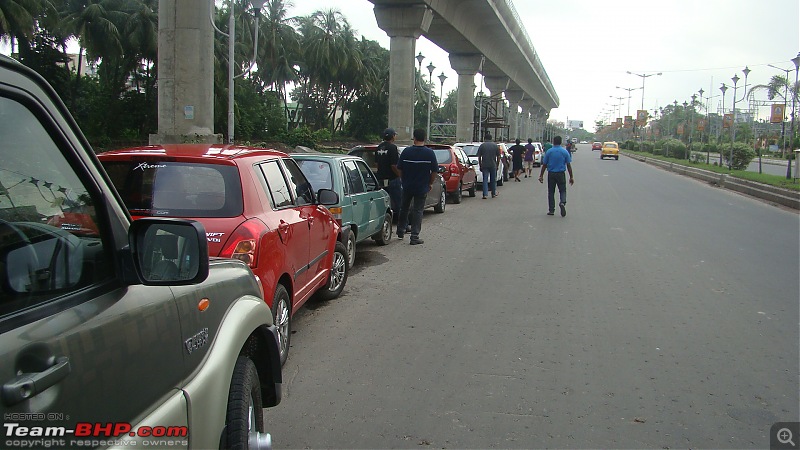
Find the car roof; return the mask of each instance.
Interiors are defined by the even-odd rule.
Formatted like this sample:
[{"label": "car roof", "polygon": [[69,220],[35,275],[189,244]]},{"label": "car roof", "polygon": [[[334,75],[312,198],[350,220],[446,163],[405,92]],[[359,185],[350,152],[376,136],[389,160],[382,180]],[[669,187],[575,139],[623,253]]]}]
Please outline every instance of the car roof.
[{"label": "car roof", "polygon": [[101,159],[105,157],[113,157],[113,159],[122,159],[126,157],[154,155],[180,159],[184,158],[189,159],[202,158],[206,160],[233,160],[251,156],[270,157],[288,157],[286,153],[271,149],[234,145],[210,144],[161,144],[128,148],[104,152],[98,155]]}]

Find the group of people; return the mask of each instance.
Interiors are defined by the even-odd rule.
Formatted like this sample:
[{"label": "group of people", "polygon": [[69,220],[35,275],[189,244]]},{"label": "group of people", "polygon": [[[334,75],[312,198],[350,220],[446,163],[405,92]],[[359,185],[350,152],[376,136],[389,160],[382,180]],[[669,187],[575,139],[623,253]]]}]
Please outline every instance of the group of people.
[{"label": "group of people", "polygon": [[[401,154],[394,142],[397,134],[393,128],[387,128],[383,134],[383,140],[376,151],[377,175],[389,195],[393,211],[399,211],[396,233],[399,239],[403,239],[405,234],[410,233],[410,245],[418,245],[424,242],[419,236],[421,229],[425,198],[435,181],[438,170],[438,164],[434,151],[425,145],[427,134],[424,129],[414,129],[413,134],[413,145],[405,148]],[[562,146],[562,136],[555,136],[552,141],[553,146],[546,151],[543,157],[538,181],[543,184],[544,171],[548,171],[548,216],[555,215],[555,190],[559,191],[559,207],[561,217],[566,216],[566,184],[574,185],[571,152]],[[490,190],[493,198],[497,198],[497,169],[502,163],[502,153],[498,145],[492,141],[491,133],[487,133],[477,152],[479,167],[483,174],[483,199],[487,199]],[[515,181],[520,182],[519,174],[524,172],[524,178],[532,177],[535,149],[530,138],[525,146],[520,145],[520,139],[516,139],[515,144],[509,149],[512,155],[512,170]],[[565,178],[568,171],[569,179]]]}]

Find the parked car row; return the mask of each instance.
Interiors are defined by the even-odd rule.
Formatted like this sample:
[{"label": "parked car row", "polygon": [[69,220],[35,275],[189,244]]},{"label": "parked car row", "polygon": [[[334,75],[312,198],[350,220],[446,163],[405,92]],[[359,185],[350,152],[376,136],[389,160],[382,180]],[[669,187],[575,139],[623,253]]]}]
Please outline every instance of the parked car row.
[{"label": "parked car row", "polygon": [[[169,441],[182,448],[271,448],[270,436],[264,428],[263,409],[281,402],[281,338],[263,295],[269,286],[268,299],[290,311],[315,291],[328,298],[339,293],[345,282],[344,246],[333,248],[340,228],[322,205],[335,203],[333,191],[311,192],[295,162],[279,153],[207,146],[155,147],[119,153],[107,159],[117,190],[62,101],[42,77],[8,57],[0,56],[0,361],[0,407],[8,445],[35,448],[67,445],[47,437],[75,428],[69,446],[164,446],[161,431],[169,429]],[[90,426],[89,433],[77,433],[78,425]],[[134,222],[123,200],[140,219]],[[257,203],[271,207],[267,213]],[[287,266],[278,268],[275,258]]]}]

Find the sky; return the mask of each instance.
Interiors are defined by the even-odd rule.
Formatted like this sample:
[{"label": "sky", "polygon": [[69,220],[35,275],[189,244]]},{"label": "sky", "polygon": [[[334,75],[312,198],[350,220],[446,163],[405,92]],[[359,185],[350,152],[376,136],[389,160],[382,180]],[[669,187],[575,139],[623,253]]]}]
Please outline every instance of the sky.
[{"label": "sky", "polygon": [[[513,0],[514,5],[549,76],[559,98],[560,106],[550,112],[550,120],[583,120],[585,130],[594,131],[594,121],[628,115],[635,116],[642,103],[642,77],[626,73],[650,74],[663,73],[644,78],[644,109],[653,110],[676,101],[681,104],[702,88],[711,113],[721,106],[721,83],[731,86],[725,96],[725,109],[731,110],[733,101],[733,76],[738,74],[737,110],[744,104],[744,68],[749,67],[748,89],[755,84],[766,84],[773,75],[787,74],[768,65],[791,70],[789,77],[793,81],[795,67],[791,60],[800,53],[800,0],[790,0]],[[308,15],[318,10],[339,9],[359,34],[388,48],[390,39],[376,24],[372,3],[367,0],[294,0],[288,10],[290,16]],[[450,67],[447,53],[422,36],[417,43],[417,51],[427,57],[422,66],[434,63],[434,86],[439,87],[438,75],[442,72],[447,76],[443,88],[444,93],[456,89],[457,75]],[[759,118],[768,118],[768,108],[761,108]],[[766,93],[756,95],[756,100],[767,100]],[[620,88],[639,88],[629,92]],[[482,83],[478,74],[476,84]]]}]

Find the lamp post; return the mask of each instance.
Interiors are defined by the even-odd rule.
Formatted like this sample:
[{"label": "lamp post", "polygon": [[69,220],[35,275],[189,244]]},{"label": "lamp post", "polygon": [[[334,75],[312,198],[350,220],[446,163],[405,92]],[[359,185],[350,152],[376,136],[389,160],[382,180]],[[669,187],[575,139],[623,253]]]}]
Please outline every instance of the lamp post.
[{"label": "lamp post", "polygon": [[[658,75],[658,76],[662,75],[662,72],[655,73],[645,74],[634,73],[630,71],[627,71],[627,74],[638,76],[642,78],[642,94],[641,109],[644,110],[644,94],[645,82],[646,78]],[[634,123],[634,133],[635,131],[635,121]],[[641,149],[641,144],[640,146],[640,151]]]},{"label": "lamp post", "polygon": [[[730,148],[728,168],[732,171],[733,148],[736,135],[736,112],[737,94],[736,96],[737,88],[737,83],[740,78],[735,74],[732,78],[734,85],[733,112],[732,110],[733,116],[731,138],[731,144]],[[747,78],[751,70],[746,66],[743,71],[745,75],[745,80],[744,85],[745,95],[742,99],[743,101],[746,96]]]},{"label": "lamp post", "polygon": [[[796,89],[793,96],[792,109],[791,136],[790,145],[794,151],[795,134],[794,136],[795,128],[796,107],[797,95]],[[791,60],[795,66],[795,89],[797,88],[798,82],[798,71],[800,71],[800,52],[798,52],[797,56]],[[798,178],[798,172],[800,172],[800,154],[795,154],[794,157],[796,162],[795,171],[795,179]]]},{"label": "lamp post", "polygon": [[[224,36],[228,37],[228,94],[227,127],[228,143],[232,145],[234,141],[235,119],[235,101],[234,96],[235,90],[234,79],[244,75],[245,72],[235,76],[235,58],[234,54],[235,38],[235,25],[234,4],[233,0],[228,1],[229,12],[228,33],[224,32],[217,27],[213,19],[214,2],[211,3],[209,18],[214,29]],[[254,52],[253,61],[257,57],[259,32],[258,34],[259,12],[267,0],[250,0],[249,2],[253,7],[256,19],[255,24]]]},{"label": "lamp post", "polygon": [[430,141],[430,132],[431,112],[432,90],[433,86],[432,81],[432,74],[435,67],[430,61],[429,64],[426,68],[428,69],[429,73],[428,99],[427,124],[427,130],[426,135]]},{"label": "lamp post", "polygon": [[[723,82],[720,88],[719,88],[722,93],[722,104],[723,124],[724,122],[725,98],[725,94],[728,88]],[[719,164],[721,167],[722,163],[722,150],[718,148],[719,154]],[[717,142],[719,137],[720,136],[717,136]]]},{"label": "lamp post", "polygon": [[630,115],[630,103],[631,93],[633,90],[637,90],[640,89],[639,87],[635,88],[625,88],[618,86],[616,86],[617,89],[621,89],[627,91],[628,93],[628,106],[627,115]]},{"label": "lamp post", "polygon": [[689,135],[688,142],[687,156],[687,160],[691,159],[692,142],[694,129],[693,118],[694,120],[695,106],[696,98],[697,98],[696,94],[692,94],[691,98],[693,103],[691,103],[692,109],[690,119]]},{"label": "lamp post", "polygon": [[[209,19],[213,27],[216,31],[224,36],[228,37],[228,109],[227,114],[228,122],[227,126],[228,144],[234,143],[235,118],[234,109],[235,108],[234,97],[235,90],[234,79],[245,74],[234,75],[235,63],[234,56],[235,34],[235,26],[234,5],[232,0],[229,0],[228,4],[229,8],[229,22],[228,24],[229,32],[225,33],[217,27],[213,19],[214,3],[210,3]],[[258,32],[259,12],[267,0],[250,0],[250,3],[253,7],[256,19],[255,24],[256,34],[254,40],[254,53],[253,60],[255,60],[258,50]]]}]

